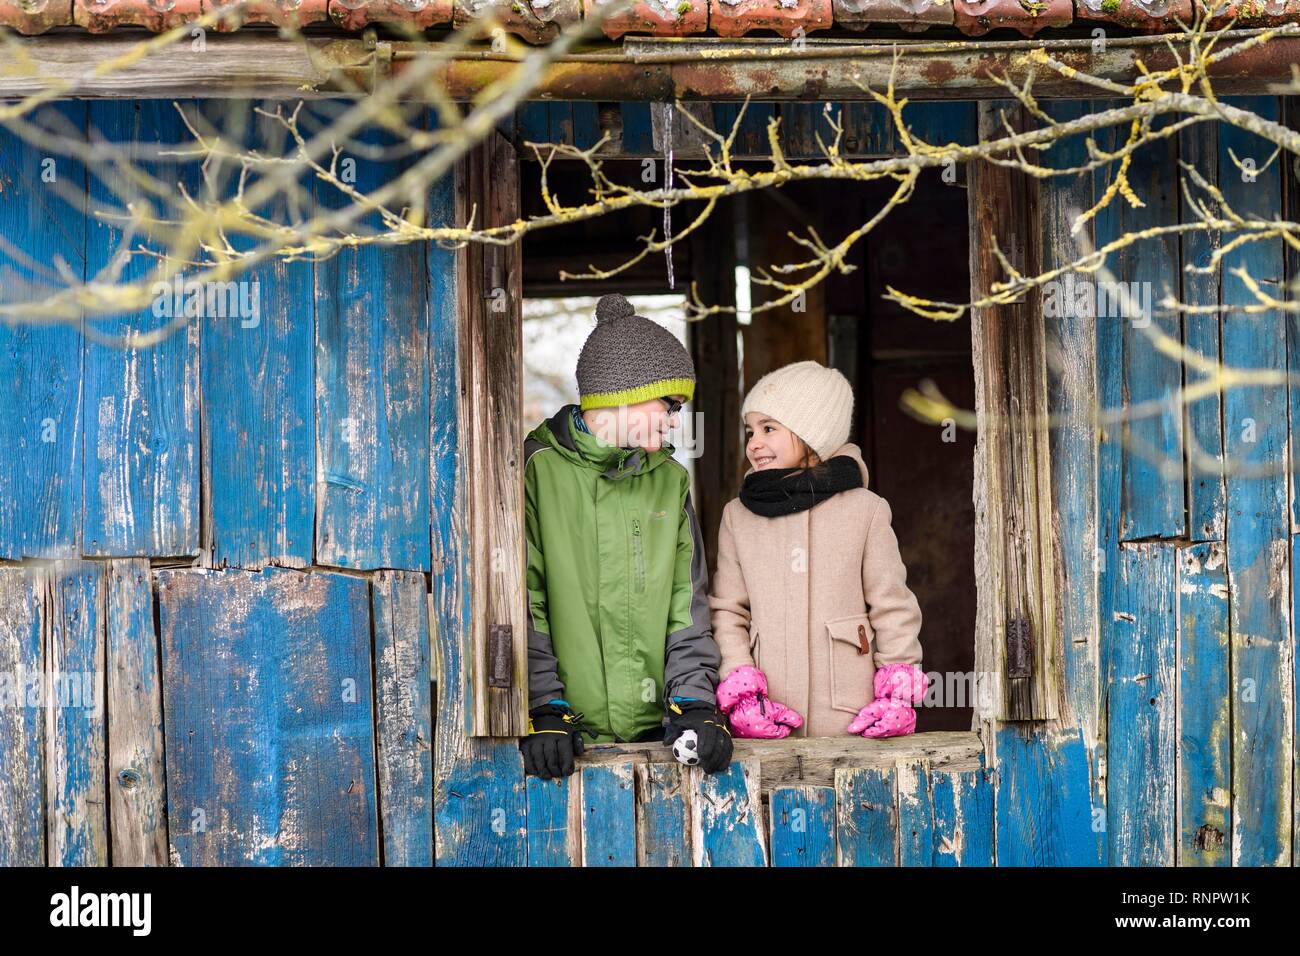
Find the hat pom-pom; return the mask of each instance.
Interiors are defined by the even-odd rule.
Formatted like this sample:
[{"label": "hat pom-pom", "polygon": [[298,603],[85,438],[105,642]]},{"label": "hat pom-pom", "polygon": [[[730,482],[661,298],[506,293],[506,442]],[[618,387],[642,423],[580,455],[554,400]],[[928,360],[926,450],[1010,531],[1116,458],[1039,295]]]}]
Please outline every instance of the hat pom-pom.
[{"label": "hat pom-pom", "polygon": [[617,293],[610,293],[602,296],[598,301],[595,310],[596,324],[600,326],[634,314],[634,308],[624,295]]}]

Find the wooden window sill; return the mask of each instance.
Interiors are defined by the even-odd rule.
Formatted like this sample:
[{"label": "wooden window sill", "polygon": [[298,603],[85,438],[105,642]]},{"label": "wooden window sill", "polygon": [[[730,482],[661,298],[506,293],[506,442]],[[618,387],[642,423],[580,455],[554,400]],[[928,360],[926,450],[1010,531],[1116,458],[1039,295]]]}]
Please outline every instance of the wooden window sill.
[{"label": "wooden window sill", "polygon": [[[941,731],[874,740],[860,737],[792,738],[781,740],[735,740],[733,761],[757,760],[761,768],[761,788],[766,791],[779,786],[794,785],[833,786],[836,768],[891,768],[899,760],[928,759],[932,768],[959,771],[980,769],[983,745],[978,733],[971,731]],[[579,766],[618,764],[670,764],[675,762],[670,749],[659,743],[587,744],[586,752],[577,761]]]}]

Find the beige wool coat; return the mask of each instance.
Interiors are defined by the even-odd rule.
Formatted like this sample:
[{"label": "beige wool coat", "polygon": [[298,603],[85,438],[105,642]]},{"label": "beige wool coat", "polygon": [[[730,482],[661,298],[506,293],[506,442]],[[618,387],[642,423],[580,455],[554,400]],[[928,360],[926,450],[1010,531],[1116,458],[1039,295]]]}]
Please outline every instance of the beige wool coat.
[{"label": "beige wool coat", "polygon": [[867,489],[868,473],[859,448],[850,442],[834,453],[852,457],[862,470],[864,487],[841,492],[807,510],[770,519],[750,512],[738,498],[725,505],[719,535],[717,568],[710,594],[713,635],[721,651],[721,678],[742,665],[755,665],[767,676],[770,697],[800,712],[806,723],[790,736],[842,736],[858,711],[874,698],[873,679],[877,666],[897,662],[921,665],[921,610],[909,587],[886,500]]}]

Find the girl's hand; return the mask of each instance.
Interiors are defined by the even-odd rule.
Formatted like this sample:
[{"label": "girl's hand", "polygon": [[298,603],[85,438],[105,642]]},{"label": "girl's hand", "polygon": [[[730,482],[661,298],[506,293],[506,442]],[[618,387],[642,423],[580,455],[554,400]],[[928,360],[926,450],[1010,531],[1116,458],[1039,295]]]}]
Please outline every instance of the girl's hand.
[{"label": "girl's hand", "polygon": [[862,708],[847,728],[848,733],[870,738],[877,738],[908,735],[915,731],[916,721],[916,713],[910,705],[900,700],[886,699],[877,699]]},{"label": "girl's hand", "polygon": [[916,715],[912,705],[923,702],[927,685],[926,675],[917,666],[905,663],[889,663],[876,670],[873,682],[875,699],[862,709],[846,729],[848,733],[873,738],[909,735],[915,731]]},{"label": "girl's hand", "polygon": [[803,718],[792,709],[767,697],[767,677],[756,667],[745,665],[731,672],[718,686],[716,692],[719,709],[727,716],[734,736],[761,739],[778,739],[786,737],[792,729],[802,726]]},{"label": "girl's hand", "polygon": [[792,729],[802,726],[803,719],[797,712],[780,703],[763,697],[751,696],[738,703],[727,716],[734,736],[755,739],[780,739],[788,736]]}]

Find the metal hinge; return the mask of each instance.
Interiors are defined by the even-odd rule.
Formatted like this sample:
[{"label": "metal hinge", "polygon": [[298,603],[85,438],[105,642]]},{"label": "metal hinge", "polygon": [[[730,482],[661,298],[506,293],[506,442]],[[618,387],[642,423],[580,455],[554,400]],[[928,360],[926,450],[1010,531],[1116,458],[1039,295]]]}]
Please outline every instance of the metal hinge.
[{"label": "metal hinge", "polygon": [[1032,634],[1029,620],[1019,613],[1013,612],[1008,618],[1006,643],[1007,659],[1007,677],[1011,679],[1030,678],[1032,671]]},{"label": "metal hinge", "polygon": [[514,657],[512,625],[491,624],[488,628],[488,687],[509,689],[512,685]]}]

